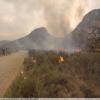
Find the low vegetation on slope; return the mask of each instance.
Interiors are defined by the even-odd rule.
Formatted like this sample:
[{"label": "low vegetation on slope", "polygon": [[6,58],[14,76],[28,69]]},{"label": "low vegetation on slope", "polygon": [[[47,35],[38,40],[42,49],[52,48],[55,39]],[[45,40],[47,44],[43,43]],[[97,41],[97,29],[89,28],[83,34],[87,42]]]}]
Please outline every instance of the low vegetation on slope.
[{"label": "low vegetation on slope", "polygon": [[100,53],[76,53],[68,55],[67,53],[60,52],[58,53],[50,51],[48,52],[44,52],[40,51],[36,52],[34,51],[29,53],[29,57],[24,60],[24,71],[22,72],[21,73],[13,83],[8,90],[5,96],[6,97],[100,97],[100,57]]}]

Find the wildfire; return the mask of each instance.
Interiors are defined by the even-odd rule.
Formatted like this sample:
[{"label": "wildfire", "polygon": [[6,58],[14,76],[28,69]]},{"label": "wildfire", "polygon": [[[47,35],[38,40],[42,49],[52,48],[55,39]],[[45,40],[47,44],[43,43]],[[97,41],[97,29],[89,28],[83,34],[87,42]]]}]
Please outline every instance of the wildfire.
[{"label": "wildfire", "polygon": [[33,56],[32,59],[33,64],[35,64],[37,62],[35,58]]},{"label": "wildfire", "polygon": [[64,57],[63,56],[59,56],[59,63],[64,63]]}]

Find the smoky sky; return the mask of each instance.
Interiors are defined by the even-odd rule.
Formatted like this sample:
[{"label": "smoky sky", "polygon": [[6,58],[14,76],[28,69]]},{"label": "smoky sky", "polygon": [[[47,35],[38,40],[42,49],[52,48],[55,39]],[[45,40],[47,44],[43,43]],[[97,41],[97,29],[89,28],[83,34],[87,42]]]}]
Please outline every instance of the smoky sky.
[{"label": "smoky sky", "polygon": [[41,27],[46,27],[50,33],[56,36],[63,36],[66,34],[70,33],[78,24],[82,19],[84,15],[88,12],[93,9],[99,8],[100,4],[100,1],[98,0],[94,1],[96,0],[0,0],[0,39],[14,39],[25,35],[29,33],[36,28]]}]

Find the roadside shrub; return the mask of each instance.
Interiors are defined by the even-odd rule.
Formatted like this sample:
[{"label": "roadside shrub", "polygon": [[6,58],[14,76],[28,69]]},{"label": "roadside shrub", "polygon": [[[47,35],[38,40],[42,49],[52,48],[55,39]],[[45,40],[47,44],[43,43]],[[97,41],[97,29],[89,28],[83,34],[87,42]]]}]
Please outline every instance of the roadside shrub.
[{"label": "roadside shrub", "polygon": [[[52,51],[46,52],[42,52],[43,51],[39,52],[31,53],[31,57],[29,54],[29,57],[24,60],[24,74],[21,76],[17,77],[17,79],[13,82],[11,86],[8,90],[6,94],[6,97],[100,97],[100,92],[98,93],[95,91],[100,91],[100,77],[99,79],[100,73],[100,53],[76,53],[68,55],[69,54],[63,53],[57,53]],[[65,62],[59,62],[59,56],[63,57],[64,61]],[[36,62],[33,61],[36,60]]]}]

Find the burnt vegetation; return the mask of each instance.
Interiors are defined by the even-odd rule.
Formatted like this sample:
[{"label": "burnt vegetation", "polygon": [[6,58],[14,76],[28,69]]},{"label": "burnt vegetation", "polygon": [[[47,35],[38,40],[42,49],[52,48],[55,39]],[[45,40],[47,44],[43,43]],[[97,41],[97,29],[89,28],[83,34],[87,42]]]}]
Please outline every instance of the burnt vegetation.
[{"label": "burnt vegetation", "polygon": [[[87,14],[83,20],[75,30],[71,33],[72,37],[72,44],[74,44],[77,50],[78,47],[78,52],[69,54],[65,52],[45,51],[41,51],[30,50],[29,52],[29,56],[25,59],[23,63],[24,65],[23,72],[20,73],[20,74],[12,84],[8,90],[5,95],[5,97],[45,97],[73,97],[100,97],[100,10],[95,10]],[[42,45],[44,49],[45,45],[44,46]],[[68,42],[63,42],[66,43]]]},{"label": "burnt vegetation", "polygon": [[42,51],[37,51],[31,50],[29,53],[29,57],[24,60],[24,70],[16,79],[10,87],[7,92],[5,96],[6,97],[58,97],[100,97],[100,80],[99,75],[100,77],[100,53],[96,52],[86,53],[77,53],[69,54],[62,52],[47,51],[49,52]]}]

